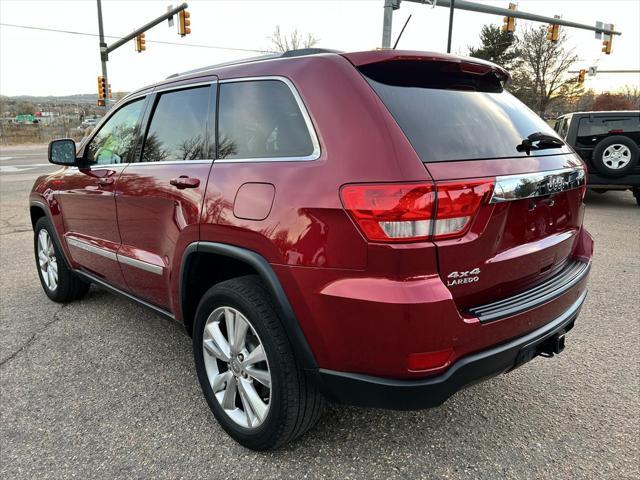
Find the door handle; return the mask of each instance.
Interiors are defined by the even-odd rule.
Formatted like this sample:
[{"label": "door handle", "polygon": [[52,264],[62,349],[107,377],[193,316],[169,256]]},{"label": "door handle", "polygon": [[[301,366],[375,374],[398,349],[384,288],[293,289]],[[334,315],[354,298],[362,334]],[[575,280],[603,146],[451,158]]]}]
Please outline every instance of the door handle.
[{"label": "door handle", "polygon": [[191,188],[195,188],[200,185],[200,181],[198,178],[194,178],[184,175],[177,178],[170,179],[170,184],[180,189]]},{"label": "door handle", "polygon": [[103,178],[98,178],[97,181],[98,185],[103,186],[108,186],[113,185],[114,181],[115,181],[113,177],[101,177]]}]

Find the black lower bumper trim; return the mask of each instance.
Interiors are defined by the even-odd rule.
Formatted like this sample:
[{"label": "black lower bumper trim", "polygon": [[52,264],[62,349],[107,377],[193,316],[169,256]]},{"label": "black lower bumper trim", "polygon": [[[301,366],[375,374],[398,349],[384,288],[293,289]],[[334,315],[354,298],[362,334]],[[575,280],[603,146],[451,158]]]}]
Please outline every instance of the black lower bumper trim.
[{"label": "black lower bumper trim", "polygon": [[324,395],[334,402],[360,406],[405,410],[413,410],[438,406],[462,388],[511,370],[538,355],[548,353],[549,339],[562,337],[562,343],[564,347],[564,334],[571,329],[586,297],[586,290],[562,315],[540,328],[525,335],[493,348],[464,357],[455,363],[442,375],[419,380],[405,380],[389,379],[359,374],[339,372],[321,369],[316,371],[318,384]]}]

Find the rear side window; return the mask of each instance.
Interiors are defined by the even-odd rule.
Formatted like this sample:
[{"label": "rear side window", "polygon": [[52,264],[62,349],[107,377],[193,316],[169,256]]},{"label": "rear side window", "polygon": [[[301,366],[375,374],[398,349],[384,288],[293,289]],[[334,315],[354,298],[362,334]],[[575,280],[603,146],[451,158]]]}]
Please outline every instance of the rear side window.
[{"label": "rear side window", "polygon": [[206,143],[206,129],[209,112],[210,86],[170,92],[161,94],[157,100],[156,105],[151,118],[142,153],[142,161],[147,162],[206,159],[208,150]]},{"label": "rear side window", "polygon": [[592,136],[608,134],[627,133],[636,133],[640,132],[640,115],[634,117],[620,118],[601,118],[603,117],[584,118],[580,119],[578,131],[578,136]]},{"label": "rear side window", "polygon": [[[503,90],[499,82],[488,75],[456,74],[450,71],[444,72],[432,71],[433,67],[408,65],[379,66],[375,65],[360,70],[397,122],[423,162],[501,158],[527,156],[526,151],[518,151],[517,146],[531,134],[539,132],[558,137],[548,124],[509,93]],[[569,152],[566,147],[551,149],[531,150],[530,155],[546,155]],[[406,62],[416,64],[429,62]]]},{"label": "rear side window", "polygon": [[124,106],[117,110],[106,122],[100,129],[87,146],[86,150],[85,157],[88,162],[101,165],[110,164],[118,164],[128,162],[128,158],[134,146],[135,138],[135,131],[141,112],[143,104],[143,99],[139,99]]},{"label": "rear side window", "polygon": [[219,93],[219,114],[218,157],[225,159],[292,158],[310,158],[314,153],[314,146],[306,120],[291,90],[284,82],[277,80],[257,80],[221,83]]}]

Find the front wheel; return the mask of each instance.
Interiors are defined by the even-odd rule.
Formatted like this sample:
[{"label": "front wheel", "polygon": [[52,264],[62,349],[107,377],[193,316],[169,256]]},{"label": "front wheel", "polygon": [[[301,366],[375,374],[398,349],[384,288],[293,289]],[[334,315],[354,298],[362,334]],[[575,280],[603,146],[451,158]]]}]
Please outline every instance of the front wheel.
[{"label": "front wheel", "polygon": [[193,347],[197,374],[206,399],[215,417],[228,434],[242,445],[255,450],[266,450],[276,448],[304,433],[319,420],[325,401],[316,389],[308,380],[307,376],[296,360],[283,327],[276,313],[269,294],[257,276],[246,276],[219,283],[204,294],[197,309],[193,333]]},{"label": "front wheel", "polygon": [[81,298],[88,292],[90,285],[79,278],[66,266],[62,253],[55,240],[55,232],[46,217],[42,217],[36,223],[34,230],[34,249],[37,269],[42,287],[48,297],[55,302],[65,303]]}]

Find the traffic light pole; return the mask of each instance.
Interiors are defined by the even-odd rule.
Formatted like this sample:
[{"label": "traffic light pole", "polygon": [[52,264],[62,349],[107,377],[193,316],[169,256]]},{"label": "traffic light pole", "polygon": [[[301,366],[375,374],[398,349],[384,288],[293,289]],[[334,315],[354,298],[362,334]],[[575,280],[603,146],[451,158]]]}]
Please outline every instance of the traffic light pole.
[{"label": "traffic light pole", "polygon": [[[621,35],[621,32],[615,31],[610,28],[606,28],[603,26],[593,26],[570,21],[559,18],[549,17],[541,15],[507,9],[484,4],[480,4],[465,0],[405,0],[419,4],[437,6],[497,15],[550,24],[555,24],[567,27],[582,29],[603,33],[610,35]],[[383,28],[383,39],[382,48],[390,48],[390,44],[392,21],[392,11],[400,7],[400,0],[385,0],[385,10]],[[454,7],[451,3],[455,3]]]},{"label": "traffic light pole", "polygon": [[107,51],[107,45],[104,39],[104,35],[102,15],[101,0],[97,0],[98,23],[99,31],[99,42],[101,63],[102,75],[104,82],[107,87],[107,93],[104,99],[104,105],[105,111],[108,110],[108,105],[109,101],[108,94],[108,87],[107,62],[108,58]]},{"label": "traffic light pole", "polygon": [[453,25],[453,21],[455,5],[455,0],[451,0],[449,19],[448,39],[447,46],[447,53],[451,53],[452,33]]},{"label": "traffic light pole", "polygon": [[[102,75],[108,88],[107,66],[108,56],[111,52],[155,26],[179,13],[187,8],[188,4],[184,3],[168,11],[164,14],[149,22],[128,35],[116,41],[108,46],[104,40],[104,36],[102,15],[101,0],[97,0],[98,19],[99,29],[100,54],[102,69]],[[105,95],[105,109],[108,109],[108,95]]]}]

